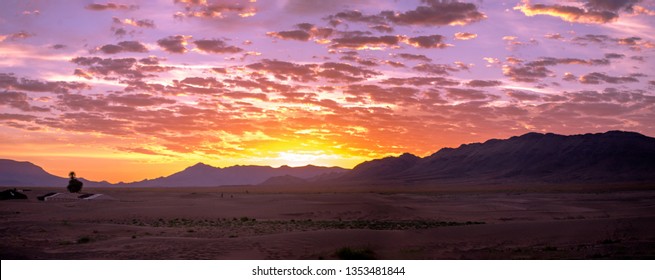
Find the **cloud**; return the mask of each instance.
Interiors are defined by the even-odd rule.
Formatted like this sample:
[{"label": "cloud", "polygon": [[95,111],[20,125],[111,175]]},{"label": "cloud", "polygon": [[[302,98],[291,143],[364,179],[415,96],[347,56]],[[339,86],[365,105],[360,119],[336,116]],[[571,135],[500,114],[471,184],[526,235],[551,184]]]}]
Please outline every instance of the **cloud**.
[{"label": "cloud", "polygon": [[106,54],[114,54],[122,52],[131,52],[144,53],[149,51],[144,45],[137,41],[122,41],[116,45],[110,44],[102,46],[98,50]]},{"label": "cloud", "polygon": [[269,99],[267,95],[263,93],[255,93],[240,91],[231,91],[223,93],[223,97],[224,96],[234,99],[257,99],[263,101],[269,101]]},{"label": "cloud", "polygon": [[153,57],[139,60],[132,58],[122,58],[116,59],[108,58],[104,59],[99,57],[76,57],[70,61],[77,64],[86,68],[87,69],[76,69],[74,74],[82,77],[89,78],[94,75],[98,75],[103,76],[107,79],[116,79],[111,75],[117,75],[124,78],[135,79],[139,79],[156,76],[147,72],[162,72],[170,70],[172,67],[162,67],[157,65],[147,64],[149,63],[153,63]]},{"label": "cloud", "polygon": [[283,8],[292,13],[307,15],[305,14],[324,14],[328,11],[342,10],[345,5],[369,4],[372,3],[370,0],[333,0],[329,1],[321,0],[288,0]]},{"label": "cloud", "polygon": [[329,46],[332,48],[344,48],[360,50],[364,49],[379,50],[389,48],[397,47],[399,42],[403,39],[401,36],[389,36],[357,36],[337,38],[332,40],[332,45]]},{"label": "cloud", "polygon": [[564,37],[559,33],[549,33],[545,35],[544,34],[544,38],[555,40],[562,40]]},{"label": "cloud", "polygon": [[112,19],[115,24],[123,25],[127,25],[136,27],[149,28],[155,28],[155,24],[153,20],[145,19],[140,20],[136,20],[132,18],[128,18],[121,20],[120,18],[114,17]]},{"label": "cloud", "polygon": [[616,21],[619,17],[618,13],[619,9],[626,9],[633,5],[628,3],[636,1],[625,1],[589,0],[585,6],[588,9],[585,9],[573,6],[557,5],[532,4],[527,0],[523,0],[521,3],[514,7],[514,10],[518,10],[524,13],[526,16],[545,15],[556,17],[568,22],[601,24]]},{"label": "cloud", "polygon": [[395,30],[394,29],[392,26],[385,24],[379,24],[377,25],[371,25],[369,26],[370,28],[379,32],[387,33],[391,33]]},{"label": "cloud", "polygon": [[562,78],[562,80],[567,81],[576,81],[578,79],[577,76],[569,72],[566,72]]},{"label": "cloud", "polygon": [[426,62],[430,62],[433,60],[424,55],[419,55],[407,53],[400,53],[393,55],[404,59],[409,60],[413,60]]},{"label": "cloud", "polygon": [[288,40],[293,40],[306,41],[317,38],[320,39],[325,39],[331,36],[335,31],[331,28],[320,28],[308,23],[301,23],[296,25],[298,28],[298,30],[285,31],[273,32],[267,32],[266,34],[271,37]]},{"label": "cloud", "polygon": [[291,31],[269,32],[265,33],[269,36],[281,39],[290,40],[308,41],[312,36],[307,32],[303,30],[295,30]]},{"label": "cloud", "polygon": [[467,81],[466,86],[473,87],[492,87],[502,85],[502,83],[501,81],[493,80],[472,80],[468,82]]},{"label": "cloud", "polygon": [[179,81],[174,79],[174,87],[168,89],[177,92],[181,92],[197,94],[214,94],[222,92],[223,84],[212,77],[205,78],[201,77],[188,77]]},{"label": "cloud", "polygon": [[390,21],[396,24],[403,25],[419,25],[432,26],[455,25],[465,25],[485,19],[486,17],[483,13],[479,12],[476,5],[471,3],[465,3],[454,1],[422,0],[428,6],[418,6],[415,10],[399,13],[389,11],[380,13]]},{"label": "cloud", "polygon": [[348,64],[342,63],[326,62],[321,65],[320,70],[317,74],[331,82],[346,82],[346,83],[362,81],[364,80],[381,74],[381,73],[361,67],[353,66]]},{"label": "cloud", "polygon": [[632,11],[634,5],[642,0],[587,0],[587,4],[586,2],[584,6],[591,10],[606,11],[613,11],[617,12],[621,10]]},{"label": "cloud", "polygon": [[278,79],[285,80],[289,78],[295,81],[302,82],[316,81],[315,73],[316,71],[317,65],[313,64],[307,65],[298,64],[276,60],[264,59],[259,62],[245,66],[254,70],[264,71],[275,75]]},{"label": "cloud", "polygon": [[477,38],[478,35],[474,33],[462,32],[458,32],[454,34],[455,39],[460,40],[470,40],[476,38]]},{"label": "cloud", "polygon": [[533,66],[529,65],[525,66],[515,66],[503,65],[503,74],[508,77],[513,81],[522,82],[537,82],[544,78],[548,77],[553,75],[553,72],[543,66]]},{"label": "cloud", "polygon": [[325,19],[332,22],[339,22],[343,21],[356,22],[361,22],[373,24],[386,24],[386,17],[379,15],[364,15],[361,11],[352,10],[350,11],[345,11],[334,14],[327,17]]},{"label": "cloud", "polygon": [[447,93],[447,96],[452,99],[457,100],[482,100],[486,99],[491,96],[487,94],[484,91],[472,89],[452,88],[448,88],[446,89]]},{"label": "cloud", "polygon": [[[357,52],[353,51],[347,51],[341,53],[346,54],[339,59],[345,61],[350,61],[355,62],[361,65],[372,67],[378,66],[379,65],[378,60],[374,59],[364,59],[357,56]],[[389,65],[396,66],[398,64],[392,65],[394,63],[390,63]],[[385,63],[384,61],[380,61],[380,63]]]},{"label": "cloud", "polygon": [[77,91],[90,88],[89,86],[83,83],[75,82],[53,81],[42,81],[25,78],[18,79],[12,74],[0,73],[0,88],[34,92],[68,93],[71,91]]},{"label": "cloud", "polygon": [[509,90],[505,92],[508,96],[509,96],[520,101],[539,101],[541,100],[541,96],[537,94],[525,92],[523,91]]},{"label": "cloud", "polygon": [[417,71],[435,75],[448,75],[452,72],[458,72],[460,69],[454,66],[445,64],[444,64],[422,63],[412,68]]},{"label": "cloud", "polygon": [[408,87],[381,87],[377,85],[356,85],[349,85],[343,93],[359,97],[367,97],[374,102],[394,104],[409,104],[414,103],[418,100],[416,96],[419,92],[417,89]]},{"label": "cloud", "polygon": [[343,22],[357,22],[366,23],[373,29],[382,32],[391,32],[391,24],[404,25],[413,25],[430,26],[465,25],[485,19],[486,17],[483,13],[479,12],[476,5],[471,3],[464,3],[456,1],[422,0],[424,5],[419,6],[412,10],[404,12],[388,11],[383,11],[378,14],[368,15],[356,10],[344,11],[323,18],[335,27]]},{"label": "cloud", "polygon": [[213,39],[211,40],[196,40],[193,42],[199,50],[210,53],[238,53],[244,51],[241,48],[227,45],[224,41],[217,39]]},{"label": "cloud", "polygon": [[605,58],[601,59],[592,59],[586,60],[575,58],[562,58],[544,57],[537,60],[526,63],[527,66],[552,66],[560,64],[575,65],[582,65],[597,66],[601,65],[602,66],[611,64],[609,60]]},{"label": "cloud", "polygon": [[527,42],[519,40],[519,38],[515,36],[505,36],[501,38],[506,42],[507,46],[507,49],[512,50],[514,50],[519,47],[522,46],[537,45],[538,41],[537,40],[532,38],[527,41]]},{"label": "cloud", "polygon": [[180,3],[185,5],[185,10],[176,13],[174,16],[179,18],[182,17],[211,18],[215,18],[220,19],[235,15],[242,18],[254,16],[257,12],[254,1],[231,1],[234,3],[221,3],[221,1],[213,3],[209,3],[209,1],[201,0],[174,0],[175,4]]},{"label": "cloud", "polygon": [[632,7],[633,13],[635,15],[642,15],[655,16],[655,11],[647,9],[647,8],[640,6],[635,5],[635,6]]},{"label": "cloud", "polygon": [[7,40],[12,41],[26,39],[35,36],[35,34],[26,32],[25,31],[21,31],[19,32],[6,35],[0,35],[0,42],[6,41]]},{"label": "cloud", "polygon": [[185,53],[189,50],[186,49],[187,41],[192,36],[176,35],[174,36],[169,36],[158,40],[157,43],[158,45],[168,52],[172,53],[176,53],[180,54]]},{"label": "cloud", "polygon": [[152,96],[148,94],[108,94],[105,99],[110,103],[114,103],[127,106],[135,107],[139,107],[156,106],[166,104],[174,104],[177,102],[174,100],[161,97]]},{"label": "cloud", "polygon": [[92,74],[87,72],[82,69],[78,68],[76,68],[73,74],[76,76],[84,78],[88,80],[94,79]]},{"label": "cloud", "polygon": [[655,48],[655,43],[650,41],[644,40],[640,37],[631,36],[633,37],[616,38],[605,35],[586,34],[588,35],[573,38],[573,42],[580,45],[585,46],[589,43],[604,44],[609,42],[614,43],[621,46],[628,46],[632,50],[636,51],[640,51],[645,48],[648,49]]},{"label": "cloud", "polygon": [[603,82],[615,84],[638,82],[639,80],[631,76],[624,76],[618,77],[614,76],[610,76],[606,74],[597,72],[592,72],[594,73],[587,74],[579,77],[579,81],[584,84],[599,84]]},{"label": "cloud", "polygon": [[[273,92],[282,92],[291,91],[297,88],[297,86],[288,85],[285,80],[285,84],[274,82],[267,78],[261,77],[253,77],[253,79],[245,79],[241,78],[231,79],[225,79],[221,82],[225,83],[226,87],[232,89],[240,87],[249,90],[258,89],[262,92],[266,93]],[[287,78],[280,75],[276,75],[276,78]]]},{"label": "cloud", "polygon": [[126,120],[116,119],[108,117],[101,113],[79,112],[73,113],[65,113],[61,115],[60,119],[54,120],[47,120],[41,119],[36,121],[36,123],[62,129],[69,131],[88,132],[96,132],[109,135],[123,136],[130,135],[134,135],[135,132],[130,128],[130,122]]},{"label": "cloud", "polygon": [[[393,67],[400,68],[406,67],[406,65],[402,63],[394,61],[386,60],[381,62],[384,64],[386,64]],[[360,63],[361,65],[361,62]]]},{"label": "cloud", "polygon": [[381,81],[382,84],[401,85],[426,86],[443,87],[452,86],[456,86],[460,84],[458,81],[442,77],[417,77],[403,78],[399,78],[393,77],[395,78],[389,78]]},{"label": "cloud", "polygon": [[28,122],[29,121],[33,121],[38,118],[37,117],[32,115],[19,114],[7,113],[0,113],[0,120],[5,120],[3,121],[9,120],[24,121]]},{"label": "cloud", "polygon": [[625,55],[624,54],[612,53],[606,53],[605,56],[606,59],[621,59],[625,57]]},{"label": "cloud", "polygon": [[5,91],[0,94],[0,105],[8,106],[12,108],[18,109],[24,112],[47,112],[51,110],[48,108],[33,106],[28,102],[29,98],[27,94],[22,92],[9,91]]},{"label": "cloud", "polygon": [[[576,65],[599,66],[605,66],[610,64],[610,60],[608,58],[596,59],[587,59],[587,60],[576,58],[563,58],[543,57],[533,61],[526,62],[510,57],[506,58],[511,65],[503,65],[503,74],[511,79],[511,80],[519,82],[537,82],[544,78],[554,76],[554,73],[546,66],[565,65]],[[568,72],[563,78],[564,80],[569,81],[574,80],[575,76]]]},{"label": "cloud", "polygon": [[110,2],[103,4],[94,3],[86,6],[85,7],[86,9],[95,11],[114,10],[134,10],[139,8],[138,6],[134,5],[119,4]]},{"label": "cloud", "polygon": [[586,34],[588,35],[573,38],[572,41],[577,42],[584,45],[585,44],[590,42],[595,43],[602,43],[611,39],[612,38],[606,35]]},{"label": "cloud", "polygon": [[409,38],[405,41],[410,45],[420,48],[444,48],[452,46],[443,42],[446,37],[439,35],[431,35],[429,36],[421,36]]}]

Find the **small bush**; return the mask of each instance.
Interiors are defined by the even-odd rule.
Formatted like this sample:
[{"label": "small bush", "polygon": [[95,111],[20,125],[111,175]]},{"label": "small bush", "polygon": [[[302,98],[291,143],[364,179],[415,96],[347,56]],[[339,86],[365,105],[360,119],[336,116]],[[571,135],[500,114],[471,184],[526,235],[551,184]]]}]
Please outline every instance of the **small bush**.
[{"label": "small bush", "polygon": [[373,260],[374,258],[374,252],[371,250],[367,248],[361,249],[352,249],[349,247],[343,247],[336,252],[337,257],[342,260]]},{"label": "small bush", "polygon": [[91,242],[91,238],[90,238],[86,236],[78,238],[77,243],[79,244],[83,244]]}]

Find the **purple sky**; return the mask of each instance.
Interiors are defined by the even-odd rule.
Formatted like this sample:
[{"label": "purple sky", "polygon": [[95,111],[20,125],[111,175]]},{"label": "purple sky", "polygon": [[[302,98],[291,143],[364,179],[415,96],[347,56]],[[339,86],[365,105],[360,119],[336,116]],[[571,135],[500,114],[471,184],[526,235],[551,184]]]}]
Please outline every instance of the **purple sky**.
[{"label": "purple sky", "polygon": [[132,180],[162,176],[198,161],[222,167],[235,164],[287,165],[338,165],[348,167],[368,159],[407,152],[425,156],[441,148],[535,131],[567,134],[627,130],[655,136],[655,0],[518,1],[306,1],[184,1],[162,0],[158,1],[1,1],[0,13],[0,157],[32,161],[59,175],[73,168],[90,179]]}]

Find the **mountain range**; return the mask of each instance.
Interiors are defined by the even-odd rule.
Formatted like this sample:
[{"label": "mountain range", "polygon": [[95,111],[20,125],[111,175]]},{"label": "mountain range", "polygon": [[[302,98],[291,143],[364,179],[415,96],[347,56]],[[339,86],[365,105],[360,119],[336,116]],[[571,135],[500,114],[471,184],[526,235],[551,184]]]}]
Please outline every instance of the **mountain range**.
[{"label": "mountain range", "polygon": [[[98,187],[109,187],[113,186],[122,187],[201,187],[231,185],[254,185],[263,183],[272,178],[288,176],[305,181],[309,181],[326,177],[332,178],[348,170],[338,167],[323,167],[310,165],[299,167],[282,166],[277,168],[266,166],[233,166],[224,168],[214,167],[200,162],[181,171],[169,176],[135,182],[111,184],[105,181],[99,182],[79,178],[85,186]],[[69,179],[53,175],[47,172],[42,168],[29,162],[22,162],[0,158],[0,186],[66,186]]]},{"label": "mountain range", "polygon": [[[67,186],[69,179],[67,178],[56,176],[49,173],[42,168],[30,162],[23,162],[6,159],[0,159],[0,186],[19,186],[23,187],[46,186]],[[111,184],[105,181],[99,182],[91,181],[81,178],[77,178],[87,186],[100,186],[102,187],[111,186]]]},{"label": "mountain range", "polygon": [[340,179],[347,181],[402,181],[406,182],[435,181],[526,182],[566,183],[575,182],[641,182],[646,181],[655,182],[655,139],[633,132],[610,131],[605,133],[566,136],[549,133],[545,134],[531,133],[502,140],[493,139],[482,143],[466,144],[456,148],[444,148],[429,156],[422,158],[409,154],[404,154],[398,157],[389,157],[361,163]]},{"label": "mountain range", "polygon": [[197,186],[205,187],[210,186],[233,185],[253,185],[260,184],[271,178],[286,176],[290,176],[301,179],[310,180],[315,177],[327,174],[336,174],[344,172],[348,170],[338,167],[324,167],[309,165],[301,167],[295,167],[283,166],[276,168],[268,166],[234,166],[223,168],[214,167],[202,163],[198,163],[172,175],[151,180],[147,180],[131,183],[117,184],[134,187],[152,187],[159,186],[174,187]]},{"label": "mountain range", "polygon": [[[407,153],[394,157],[389,157],[363,162],[350,170],[337,167],[322,167],[309,165],[302,167],[236,166],[221,168],[199,163],[169,176],[129,183],[111,184],[107,182],[95,182],[82,179],[86,186],[149,187],[170,187],[238,185],[260,185],[265,186],[294,185],[318,182],[333,184],[342,184],[386,182],[420,183],[425,182],[523,182],[564,183],[588,183],[655,182],[655,139],[638,133],[617,131],[603,133],[565,136],[554,134],[529,133],[502,140],[494,139],[481,143],[464,144],[457,148],[444,148],[433,154],[423,158]],[[52,175],[33,163],[0,159],[0,186],[65,186],[68,179]]]}]

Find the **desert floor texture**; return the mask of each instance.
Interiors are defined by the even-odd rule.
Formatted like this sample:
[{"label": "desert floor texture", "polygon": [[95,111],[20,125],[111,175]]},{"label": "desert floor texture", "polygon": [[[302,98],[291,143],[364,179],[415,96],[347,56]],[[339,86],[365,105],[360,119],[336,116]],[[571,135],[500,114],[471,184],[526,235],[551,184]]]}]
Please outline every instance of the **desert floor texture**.
[{"label": "desert floor texture", "polygon": [[108,201],[38,201],[36,197],[52,191],[64,192],[64,188],[33,188],[26,192],[30,199],[0,201],[0,258],[5,259],[329,259],[352,258],[399,259],[655,259],[655,191],[651,188],[627,190],[591,190],[563,191],[538,189],[515,191],[444,191],[438,192],[416,191],[355,192],[349,191],[313,192],[259,192],[257,188],[217,188],[106,189],[84,189],[90,193],[101,193],[116,199]]}]

